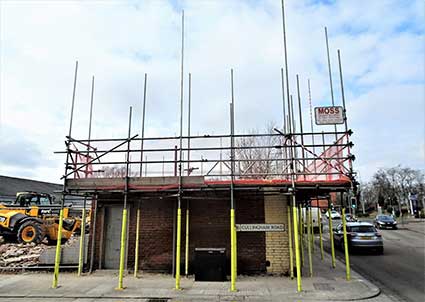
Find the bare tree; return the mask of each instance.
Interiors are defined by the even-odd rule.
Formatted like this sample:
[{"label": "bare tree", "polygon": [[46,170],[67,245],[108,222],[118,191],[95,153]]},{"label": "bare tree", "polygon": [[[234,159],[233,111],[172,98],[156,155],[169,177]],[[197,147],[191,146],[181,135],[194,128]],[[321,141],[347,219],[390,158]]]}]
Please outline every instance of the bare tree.
[{"label": "bare tree", "polygon": [[[395,205],[400,213],[409,209],[409,198],[410,194],[416,194],[419,196],[419,200],[423,200],[424,188],[424,174],[421,170],[416,170],[398,165],[398,166],[386,169],[379,169],[374,175],[371,181],[363,186],[363,195],[364,201],[377,203],[381,206],[393,208]],[[422,209],[425,206],[419,204]]]},{"label": "bare tree", "polygon": [[[268,136],[254,136],[238,138],[236,142],[236,158],[241,160],[239,167],[239,173],[245,178],[256,178],[254,179],[262,178],[264,179],[269,178],[273,178],[273,174],[278,174],[282,172],[283,166],[283,162],[277,160],[282,158],[282,150],[274,147],[281,145],[281,138],[275,135],[274,128],[277,126],[273,123],[269,122],[266,128],[266,134],[271,134]],[[254,129],[249,132],[249,134],[255,134],[260,132]]]}]

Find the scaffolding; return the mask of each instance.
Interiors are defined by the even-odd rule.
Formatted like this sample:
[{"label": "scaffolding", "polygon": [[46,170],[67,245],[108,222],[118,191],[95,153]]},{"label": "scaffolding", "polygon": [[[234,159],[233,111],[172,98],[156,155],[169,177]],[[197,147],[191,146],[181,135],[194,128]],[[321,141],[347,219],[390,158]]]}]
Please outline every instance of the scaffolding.
[{"label": "scaffolding", "polygon": [[[74,195],[92,198],[92,221],[96,221],[96,196],[102,192],[117,192],[123,194],[122,228],[118,290],[124,290],[123,279],[127,218],[127,198],[132,193],[145,193],[147,197],[160,193],[177,200],[177,235],[174,245],[173,269],[176,280],[175,289],[180,289],[180,260],[182,220],[181,204],[190,192],[213,191],[229,192],[230,198],[231,236],[231,291],[236,291],[237,255],[234,198],[234,191],[254,192],[269,187],[268,194],[282,194],[291,197],[291,209],[288,213],[288,223],[293,225],[291,237],[291,261],[295,253],[297,288],[301,292],[301,256],[304,228],[300,207],[311,208],[311,200],[330,199],[329,192],[352,192],[357,187],[352,163],[355,158],[351,151],[353,144],[350,138],[352,133],[347,124],[340,54],[338,49],[338,56],[344,116],[344,131],[338,130],[336,124],[333,131],[319,131],[314,129],[311,115],[311,131],[304,131],[298,74],[297,81],[298,120],[290,89],[287,62],[284,6],[282,2],[285,61],[285,74],[281,68],[282,82],[283,127],[278,127],[267,133],[235,133],[234,71],[230,70],[231,92],[231,102],[229,108],[229,133],[217,134],[192,135],[190,129],[191,74],[189,74],[189,93],[188,128],[187,134],[183,135],[183,73],[184,15],[182,15],[182,49],[180,105],[180,136],[144,137],[147,75],[145,77],[141,136],[132,133],[132,107],[129,111],[127,138],[90,138],[93,102],[94,76],[92,83],[89,135],[88,139],[81,139],[71,135],[78,64],[76,63],[69,135],[65,139],[66,150],[55,152],[66,156],[63,192],[63,196]],[[58,240],[53,286],[57,287],[59,270],[60,240]],[[308,250],[311,255],[311,232],[308,226]],[[89,269],[93,270],[93,237]],[[186,225],[186,260],[188,245],[188,229]],[[138,207],[137,230],[139,230],[140,212]],[[311,95],[309,82],[309,102],[311,114]],[[313,274],[310,254],[310,273]],[[347,269],[347,280],[349,280],[349,263]],[[311,221],[311,210],[306,212]],[[189,206],[185,216],[189,219]],[[333,267],[335,261],[332,244]],[[137,278],[137,261],[134,274]],[[152,179],[160,179],[152,185]],[[185,274],[189,270],[185,262]],[[117,180],[111,184],[108,179]]]}]

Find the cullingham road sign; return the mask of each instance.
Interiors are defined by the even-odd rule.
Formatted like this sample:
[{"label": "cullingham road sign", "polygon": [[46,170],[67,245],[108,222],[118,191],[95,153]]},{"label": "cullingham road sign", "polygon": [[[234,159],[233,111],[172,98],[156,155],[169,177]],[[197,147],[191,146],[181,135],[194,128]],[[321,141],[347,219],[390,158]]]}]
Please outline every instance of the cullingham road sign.
[{"label": "cullingham road sign", "polygon": [[268,232],[273,231],[273,232],[280,231],[285,231],[285,227],[284,224],[236,224],[236,227],[237,231],[247,232],[251,232],[255,231],[259,232],[264,231]]},{"label": "cullingham road sign", "polygon": [[343,124],[344,122],[344,118],[343,107],[339,106],[331,106],[327,107],[315,107],[315,120],[317,125],[324,125]]}]

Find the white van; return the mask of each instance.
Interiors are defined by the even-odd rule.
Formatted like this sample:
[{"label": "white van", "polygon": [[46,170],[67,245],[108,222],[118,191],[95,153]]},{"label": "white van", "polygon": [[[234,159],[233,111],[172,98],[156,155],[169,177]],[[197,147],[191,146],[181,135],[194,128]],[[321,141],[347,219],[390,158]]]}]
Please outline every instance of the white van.
[{"label": "white van", "polygon": [[[317,232],[319,231],[319,226],[323,229],[323,223],[322,212],[321,214],[320,208],[314,207],[310,207],[311,211],[313,228],[314,231]],[[307,213],[306,208],[302,208],[303,216],[304,227],[306,228],[308,224],[307,223]]]}]

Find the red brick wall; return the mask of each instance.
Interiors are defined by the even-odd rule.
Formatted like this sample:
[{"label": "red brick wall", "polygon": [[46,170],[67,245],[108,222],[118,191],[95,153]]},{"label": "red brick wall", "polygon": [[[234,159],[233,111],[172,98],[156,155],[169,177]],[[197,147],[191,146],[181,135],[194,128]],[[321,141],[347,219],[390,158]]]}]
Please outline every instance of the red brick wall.
[{"label": "red brick wall", "polygon": [[[237,235],[238,269],[238,273],[263,272],[266,270],[265,261],[266,263],[265,236],[265,232],[238,232]],[[236,224],[260,223],[265,223],[264,208],[264,199],[262,195],[258,196],[242,196],[236,199]]]},{"label": "red brick wall", "polygon": [[[176,200],[172,198],[144,199],[141,203],[141,226],[139,253],[139,270],[171,272],[173,255],[173,215],[175,215],[175,208]],[[230,264],[230,202],[228,192],[217,194],[205,195],[200,199],[190,199],[190,236],[189,255],[190,263],[193,264],[195,256],[194,250],[198,247],[211,248],[226,248],[229,272]],[[265,272],[265,234],[261,232],[239,232],[238,237],[238,273]],[[262,195],[256,196],[236,196],[236,223],[264,223],[264,200]],[[134,268],[134,261],[136,217],[137,201],[140,199],[136,196],[129,198],[129,208],[130,214],[129,221],[128,254],[127,266],[130,271]],[[184,266],[186,199],[182,200],[181,264],[181,273],[184,274]],[[100,215],[98,215],[96,230],[95,268],[98,267],[100,232]],[[106,202],[100,198],[98,203],[102,204]],[[110,200],[106,203],[117,203],[118,199],[114,202]],[[190,272],[192,272],[192,265],[190,265]]]},{"label": "red brick wall", "polygon": [[[173,216],[173,209],[175,200],[171,198],[164,199],[144,200],[141,203],[140,233],[139,250],[139,269],[145,270],[171,272],[172,266]],[[135,236],[136,226],[136,219],[137,203],[132,200],[130,211],[129,236],[128,241],[128,268],[133,270],[134,264]]]}]

